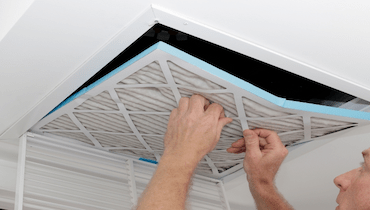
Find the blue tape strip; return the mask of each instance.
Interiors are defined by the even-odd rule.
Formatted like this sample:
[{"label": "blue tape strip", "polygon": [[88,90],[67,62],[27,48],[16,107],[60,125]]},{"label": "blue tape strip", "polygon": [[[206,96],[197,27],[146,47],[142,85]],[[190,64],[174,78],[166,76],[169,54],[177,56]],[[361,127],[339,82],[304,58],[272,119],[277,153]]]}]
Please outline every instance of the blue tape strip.
[{"label": "blue tape strip", "polygon": [[114,75],[118,72],[124,69],[148,54],[157,49],[161,50],[177,57],[208,72],[225,80],[245,90],[281,107],[292,109],[318,113],[348,117],[366,120],[370,120],[370,113],[352,110],[338,108],[325,106],[293,101],[287,100],[283,98],[278,97],[259,88],[245,81],[234,76],[211,65],[182,51],[163,42],[158,42],[149,48],[119,67],[82,90],[68,98],[60,104],[52,111],[49,114],[55,111],[76,98],[84,94],[93,88]]},{"label": "blue tape strip", "polygon": [[267,92],[249,83],[234,76],[211,65],[184,52],[173,47],[165,43],[160,42],[157,48],[175,56],[202,69],[231,83],[238,86],[243,89],[252,93],[258,96],[279,106],[286,108],[311,112],[341,116],[354,118],[366,120],[370,120],[370,113],[358,111],[325,106],[287,100],[283,98],[278,97]]},{"label": "blue tape strip", "polygon": [[139,158],[139,160],[151,163],[155,164],[159,164],[158,163],[157,161],[144,158]]},{"label": "blue tape strip", "polygon": [[259,88],[245,81],[230,74],[211,65],[182,51],[175,48],[163,42],[159,42],[158,47],[161,50],[177,57],[208,72],[225,80],[250,92],[275,104],[282,106],[286,100],[286,99],[278,97]]},{"label": "blue tape strip", "polygon": [[284,104],[283,107],[293,109],[306,111],[319,113],[339,116],[348,117],[366,120],[370,120],[370,113],[352,110],[332,107],[313,104],[301,102],[299,102],[287,100]]}]

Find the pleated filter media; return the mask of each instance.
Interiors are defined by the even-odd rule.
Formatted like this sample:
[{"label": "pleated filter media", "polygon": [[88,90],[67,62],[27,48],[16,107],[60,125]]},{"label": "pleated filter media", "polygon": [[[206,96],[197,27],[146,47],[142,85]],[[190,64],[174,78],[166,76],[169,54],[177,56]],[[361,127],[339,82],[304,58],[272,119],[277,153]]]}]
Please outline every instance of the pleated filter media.
[{"label": "pleated filter media", "polygon": [[[142,158],[159,161],[164,149],[163,140],[171,110],[177,107],[181,97],[189,97],[195,94],[200,94],[212,102],[221,104],[224,108],[226,116],[233,118],[233,122],[224,127],[218,144],[199,164],[196,173],[215,178],[221,178],[241,168],[244,154],[230,154],[225,151],[232,143],[242,137],[242,130],[249,128],[266,128],[277,132],[285,146],[289,148],[302,143],[321,139],[335,135],[340,131],[368,124],[370,117],[369,113],[291,101],[277,97],[196,58],[162,42],[159,42],[89,86],[65,100],[31,129],[33,132],[94,147],[114,153],[137,158]],[[259,70],[247,67],[241,67],[241,71],[255,71]]]}]

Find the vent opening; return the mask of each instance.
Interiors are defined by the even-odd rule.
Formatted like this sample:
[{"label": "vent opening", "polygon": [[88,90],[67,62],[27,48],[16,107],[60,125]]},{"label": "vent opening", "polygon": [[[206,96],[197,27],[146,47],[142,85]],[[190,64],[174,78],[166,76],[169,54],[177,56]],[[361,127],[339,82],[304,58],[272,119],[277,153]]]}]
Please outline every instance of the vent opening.
[{"label": "vent opening", "polygon": [[225,126],[222,131],[216,149],[207,154],[197,167],[197,173],[216,178],[221,178],[242,167],[243,154],[230,154],[226,150],[233,142],[242,137],[243,130],[250,128],[267,128],[277,132],[285,146],[290,148],[298,144],[321,139],[330,136],[337,135],[338,131],[368,124],[370,119],[370,113],[320,106],[281,99],[251,85],[228,74],[201,60],[163,42],[159,42],[141,53],[109,74],[67,100],[51,114],[47,116],[35,125],[31,130],[36,133],[43,133],[55,138],[70,141],[128,157],[159,161],[164,149],[163,140],[167,127],[170,111],[179,104],[181,96],[190,96],[195,93],[203,95],[212,102],[220,103],[225,109],[225,115],[233,118],[233,122]]},{"label": "vent opening", "polygon": [[256,86],[268,92],[280,97],[295,101],[324,105],[334,107],[338,107],[349,101],[353,100],[355,97],[325,85],[292,73],[285,70],[220,46],[166,26],[160,24],[156,24],[99,71],[71,95],[86,87],[126,62],[157,42],[162,41],[206,62]]}]

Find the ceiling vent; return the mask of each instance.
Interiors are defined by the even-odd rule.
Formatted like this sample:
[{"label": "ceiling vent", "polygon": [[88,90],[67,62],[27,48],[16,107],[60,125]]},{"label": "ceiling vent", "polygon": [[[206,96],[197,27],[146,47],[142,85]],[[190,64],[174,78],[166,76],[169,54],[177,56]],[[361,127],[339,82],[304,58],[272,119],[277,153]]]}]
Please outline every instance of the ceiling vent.
[{"label": "ceiling vent", "polygon": [[338,132],[370,123],[370,113],[289,100],[274,95],[183,51],[163,42],[158,42],[103,76],[91,82],[76,92],[30,129],[36,133],[40,133],[58,138],[74,139],[78,143],[115,153],[137,158],[143,158],[158,161],[163,153],[163,139],[171,110],[176,108],[181,97],[189,97],[194,94],[201,94],[212,102],[220,103],[224,108],[227,117],[233,118],[233,122],[225,126],[221,134],[221,138],[215,149],[211,152],[199,163],[196,173],[215,178],[221,178],[232,173],[241,168],[244,154],[230,154],[225,151],[231,144],[242,136],[242,130],[249,128],[264,128],[276,131],[287,148],[291,148],[296,145],[334,135]]}]

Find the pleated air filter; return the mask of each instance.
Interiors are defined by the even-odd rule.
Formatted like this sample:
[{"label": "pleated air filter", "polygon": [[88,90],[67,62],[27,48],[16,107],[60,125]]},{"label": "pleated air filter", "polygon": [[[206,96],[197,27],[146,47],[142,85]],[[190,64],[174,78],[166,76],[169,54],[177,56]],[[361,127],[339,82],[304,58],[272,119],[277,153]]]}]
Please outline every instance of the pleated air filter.
[{"label": "pleated air filter", "polygon": [[194,94],[201,94],[212,102],[219,103],[224,107],[226,116],[233,118],[233,122],[229,124],[223,129],[220,140],[215,149],[211,152],[198,164],[197,173],[211,177],[219,178],[229,174],[242,167],[243,154],[232,154],[225,152],[231,143],[242,137],[242,129],[264,128],[276,131],[284,144],[288,147],[293,147],[298,144],[331,136],[340,131],[363,125],[369,124],[370,113],[356,111],[298,102],[286,100],[270,94],[248,83],[164,43],[159,42],[89,86],[72,96],[55,108],[53,112],[41,120],[32,128],[32,132],[41,133],[62,139],[72,139],[84,144],[115,153],[132,157],[159,160],[163,152],[163,140],[171,110],[177,107],[181,97],[189,97]]}]

